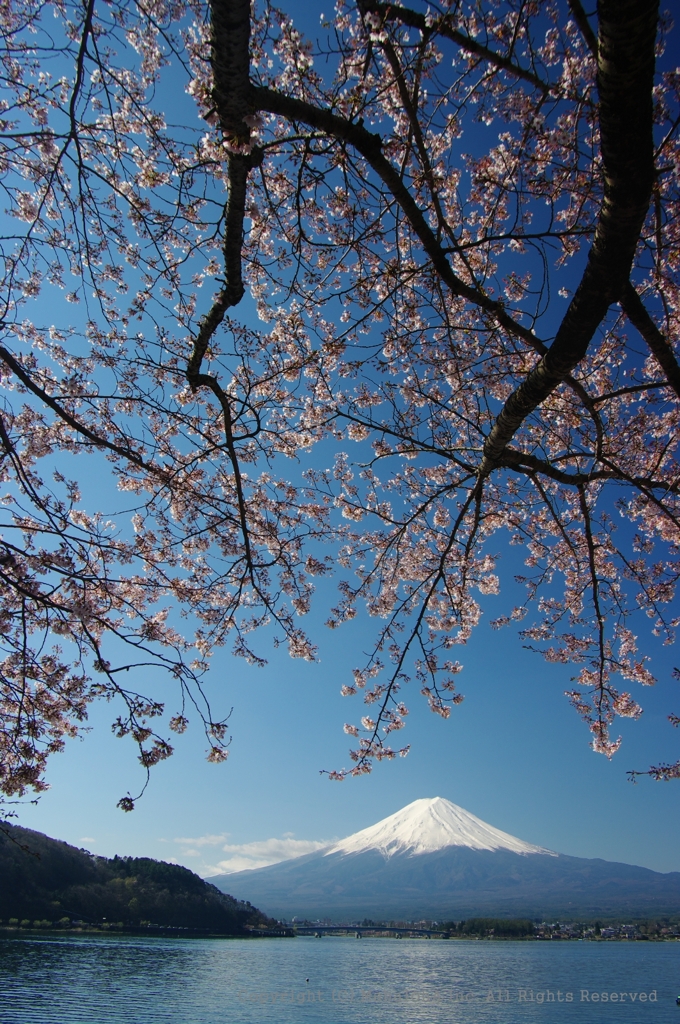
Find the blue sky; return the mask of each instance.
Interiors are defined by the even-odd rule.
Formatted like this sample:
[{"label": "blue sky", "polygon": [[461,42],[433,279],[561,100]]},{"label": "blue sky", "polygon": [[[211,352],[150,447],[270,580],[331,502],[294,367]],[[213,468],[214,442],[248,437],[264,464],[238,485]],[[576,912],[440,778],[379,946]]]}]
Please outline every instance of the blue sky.
[{"label": "blue sky", "polygon": [[[101,854],[143,855],[175,860],[203,873],[262,863],[285,854],[307,852],[311,845],[362,829],[419,797],[441,796],[454,801],[495,826],[531,842],[572,855],[627,861],[664,871],[680,870],[680,783],[628,782],[625,771],[677,759],[680,736],[665,719],[670,710],[680,714],[680,683],[670,680],[676,654],[656,641],[641,645],[652,657],[650,668],[660,680],[657,689],[634,693],[646,710],[640,722],[620,722],[623,746],[611,763],[590,750],[588,733],[562,695],[575,672],[573,667],[548,664],[524,648],[512,629],[494,633],[485,623],[510,609],[514,603],[512,576],[522,565],[516,548],[501,551],[502,596],[486,599],[484,620],[468,645],[455,653],[465,667],[459,685],[466,698],[447,723],[428,712],[420,695],[404,693],[412,712],[403,739],[413,745],[408,758],[377,767],[371,776],[334,784],[318,771],[348,766],[348,738],[342,732],[343,722],[360,718],[360,702],[340,697],[340,688],[371,645],[374,624],[363,615],[334,633],[323,628],[324,612],[334,598],[330,586],[321,591],[321,607],[312,613],[321,659],[313,665],[291,660],[284,651],[268,650],[269,665],[257,670],[221,651],[214,658],[206,689],[218,718],[233,707],[231,756],[225,766],[211,766],[204,761],[205,741],[197,727],[175,740],[176,755],[153,770],[150,786],[134,813],[124,815],[115,804],[128,790],[135,794],[144,780],[131,742],[114,738],[109,727],[117,712],[112,705],[95,705],[90,716],[91,731],[52,760],[47,777],[52,787],[37,804],[19,808],[19,823]],[[170,684],[158,679],[139,679],[140,689],[151,686],[161,693]],[[93,471],[89,485],[105,494],[109,485]],[[650,633],[646,619],[636,624],[640,636]]]}]

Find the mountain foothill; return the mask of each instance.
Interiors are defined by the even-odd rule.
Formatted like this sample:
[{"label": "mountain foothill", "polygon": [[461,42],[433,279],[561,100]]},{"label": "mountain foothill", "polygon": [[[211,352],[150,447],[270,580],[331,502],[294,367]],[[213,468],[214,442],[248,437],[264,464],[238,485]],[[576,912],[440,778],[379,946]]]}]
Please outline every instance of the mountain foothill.
[{"label": "mountain foothill", "polygon": [[249,903],[234,899],[185,867],[147,858],[118,857],[104,858],[5,821],[0,823],[0,922],[5,926],[11,922],[68,927],[74,924],[95,927],[181,929],[183,933],[230,935],[245,935],[277,925]]}]

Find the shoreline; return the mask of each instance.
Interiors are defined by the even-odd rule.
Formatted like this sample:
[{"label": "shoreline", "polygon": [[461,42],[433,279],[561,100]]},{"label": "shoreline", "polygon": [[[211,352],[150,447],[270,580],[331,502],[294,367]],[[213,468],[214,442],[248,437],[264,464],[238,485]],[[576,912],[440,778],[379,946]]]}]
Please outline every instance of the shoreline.
[{"label": "shoreline", "polygon": [[[145,937],[201,939],[238,939],[287,938],[310,939],[321,938],[321,935],[298,934],[292,929],[249,931],[233,934],[206,932],[180,927],[151,926],[140,928],[129,928],[86,926],[78,926],[70,928],[41,928],[0,925],[0,935],[14,938],[22,936],[41,937],[74,935],[81,936]],[[630,943],[644,942],[661,943],[680,941],[679,936],[656,936],[634,937],[622,936],[600,937],[561,937],[557,939],[541,936],[508,937],[504,936],[451,936],[444,934],[432,937],[436,941],[451,941],[473,943],[504,942],[531,943],[535,942]],[[421,941],[429,941],[431,937],[420,935],[392,935],[384,933],[364,933],[361,938]],[[356,939],[355,929],[349,928],[345,931],[326,934],[324,938]]]}]

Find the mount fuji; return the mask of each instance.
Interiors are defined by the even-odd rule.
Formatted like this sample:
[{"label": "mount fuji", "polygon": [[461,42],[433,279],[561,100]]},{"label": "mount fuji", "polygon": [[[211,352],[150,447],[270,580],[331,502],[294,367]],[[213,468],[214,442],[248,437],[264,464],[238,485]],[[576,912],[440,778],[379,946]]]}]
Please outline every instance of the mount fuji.
[{"label": "mount fuji", "polygon": [[372,826],[310,854],[263,868],[210,877],[210,882],[278,917],[355,919],[367,916],[378,919],[458,919],[471,916],[586,917],[620,915],[662,915],[680,911],[680,871],[664,874],[632,865],[566,856],[526,842],[497,829],[444,798],[419,799]]},{"label": "mount fuji", "polygon": [[339,853],[344,855],[364,853],[377,850],[387,859],[400,854],[415,856],[434,853],[449,847],[465,847],[476,850],[507,850],[519,854],[546,854],[554,856],[551,851],[524,842],[489,825],[450,801],[438,797],[433,799],[419,799],[374,825],[330,846],[321,852],[324,857]]}]

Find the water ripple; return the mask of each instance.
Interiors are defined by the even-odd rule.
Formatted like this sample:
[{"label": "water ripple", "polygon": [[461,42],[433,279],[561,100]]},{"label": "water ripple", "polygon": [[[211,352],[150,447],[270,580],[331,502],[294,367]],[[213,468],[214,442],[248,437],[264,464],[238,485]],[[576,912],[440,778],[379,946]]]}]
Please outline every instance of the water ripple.
[{"label": "water ripple", "polygon": [[335,938],[282,940],[194,940],[115,936],[25,936],[0,939],[0,1024],[186,1024],[421,1024],[539,1024],[577,1021],[581,1024],[664,1024],[680,1020],[675,998],[680,990],[680,943],[479,942]]}]

